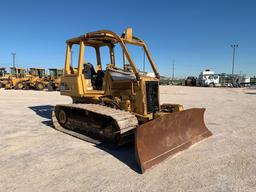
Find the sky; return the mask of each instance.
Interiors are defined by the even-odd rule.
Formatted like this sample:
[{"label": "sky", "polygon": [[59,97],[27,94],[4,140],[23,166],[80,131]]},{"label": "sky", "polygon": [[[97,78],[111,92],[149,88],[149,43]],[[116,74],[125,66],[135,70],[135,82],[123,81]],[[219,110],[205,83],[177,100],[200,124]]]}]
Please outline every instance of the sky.
[{"label": "sky", "polygon": [[[16,62],[20,68],[43,67],[47,68],[64,66],[66,43],[67,39],[100,29],[108,29],[120,34],[128,27],[132,27],[134,35],[143,39],[147,44],[161,75],[172,76],[172,65],[174,60],[175,77],[182,77],[199,74],[204,69],[211,69],[219,73],[231,73],[232,65],[232,49],[230,45],[235,43],[240,44],[236,51],[235,64],[235,72],[250,75],[256,75],[256,1],[252,0],[171,0],[167,1],[161,0],[134,1],[106,0],[89,1],[85,0],[17,0],[0,0],[0,66],[12,66],[12,52],[16,52]],[[143,53],[139,51],[135,57],[142,62],[143,58]]]}]

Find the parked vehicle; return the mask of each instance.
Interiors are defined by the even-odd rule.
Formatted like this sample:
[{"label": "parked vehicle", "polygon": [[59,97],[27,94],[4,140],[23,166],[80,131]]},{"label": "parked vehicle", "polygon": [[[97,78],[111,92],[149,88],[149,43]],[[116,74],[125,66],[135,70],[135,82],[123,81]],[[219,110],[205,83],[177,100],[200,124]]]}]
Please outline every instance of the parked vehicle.
[{"label": "parked vehicle", "polygon": [[213,75],[209,75],[209,76],[203,83],[204,86],[212,87],[221,86],[220,82],[220,78],[219,75],[215,74]]},{"label": "parked vehicle", "polygon": [[47,76],[44,68],[30,68],[29,70],[30,78],[28,80],[24,81],[23,80],[24,89],[30,89],[41,90],[45,89],[48,83],[48,78]]},{"label": "parked vehicle", "polygon": [[253,84],[250,77],[249,77],[245,75],[240,75],[236,74],[232,75],[233,74],[227,74],[223,73],[219,75],[220,77],[220,82],[221,86],[226,87],[242,87],[251,86],[249,85]]},{"label": "parked vehicle", "polygon": [[207,70],[202,71],[199,76],[198,79],[198,85],[201,86],[207,86],[208,83],[209,85],[209,81],[208,80],[206,85],[205,84],[206,80],[208,79],[210,75],[214,75],[215,73],[215,72],[209,69],[205,69]]},{"label": "parked vehicle", "polygon": [[19,90],[24,88],[24,86],[23,82],[28,80],[30,77],[30,75],[28,75],[26,69],[22,68],[14,67],[10,67],[10,75],[6,84],[5,85],[5,89],[14,89]]},{"label": "parked vehicle", "polygon": [[7,72],[5,67],[0,67],[0,88],[4,88],[7,83],[8,83],[9,74]]},{"label": "parked vehicle", "polygon": [[47,86],[48,90],[48,91],[52,91],[59,90],[60,85],[61,81],[61,77],[63,76],[63,69],[51,68],[49,70],[49,78],[48,76],[49,81]]},{"label": "parked vehicle", "polygon": [[188,86],[196,86],[197,82],[197,78],[193,76],[191,76],[187,77],[187,79],[185,81],[185,85]]},{"label": "parked vehicle", "polygon": [[[132,35],[132,29],[129,27],[121,37],[109,30],[100,30],[67,40],[67,47],[64,71],[64,75],[61,79],[60,91],[61,95],[71,96],[73,104],[59,104],[54,107],[52,115],[52,121],[55,129],[83,140],[97,144],[103,144],[114,147],[118,147],[132,141],[135,148],[135,152],[138,164],[143,172],[161,162],[169,156],[181,151],[198,142],[203,139],[212,135],[203,122],[205,108],[193,108],[184,110],[181,104],[169,104],[167,103],[160,105],[159,90],[159,82],[160,76],[144,41]],[[151,68],[154,73],[154,77],[140,73],[137,67],[139,63],[134,62],[127,48],[127,44],[143,48],[150,63]],[[115,45],[120,45],[123,53],[123,60],[128,59],[132,71],[126,71],[126,66],[120,67],[116,66],[115,62],[116,52],[114,52]],[[79,44],[79,58],[77,63],[78,69],[74,72],[71,62],[71,57],[72,45]],[[95,54],[98,59],[94,66],[90,63],[84,62],[84,56],[89,53],[85,47],[89,46],[95,48]],[[108,58],[111,63],[103,70],[101,58]],[[103,46],[109,48],[110,54],[107,55],[100,51]]]}]

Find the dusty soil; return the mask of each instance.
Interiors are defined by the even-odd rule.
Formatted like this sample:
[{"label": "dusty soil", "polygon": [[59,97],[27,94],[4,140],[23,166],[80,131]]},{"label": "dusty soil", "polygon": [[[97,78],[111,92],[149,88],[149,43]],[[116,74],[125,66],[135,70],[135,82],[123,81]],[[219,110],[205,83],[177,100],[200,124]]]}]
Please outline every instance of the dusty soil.
[{"label": "dusty soil", "polygon": [[58,92],[51,92],[0,90],[0,191],[121,191],[251,191],[256,192],[256,89],[208,88],[176,87],[165,86],[161,88],[161,103],[179,103],[184,104],[185,108],[206,107],[205,121],[207,126],[212,132],[213,136],[197,144],[173,158],[170,158],[161,164],[142,175],[135,161],[133,146],[126,146],[118,150],[106,149],[80,140],[54,130],[50,121],[52,106],[58,103],[71,103],[71,98],[60,96]]}]

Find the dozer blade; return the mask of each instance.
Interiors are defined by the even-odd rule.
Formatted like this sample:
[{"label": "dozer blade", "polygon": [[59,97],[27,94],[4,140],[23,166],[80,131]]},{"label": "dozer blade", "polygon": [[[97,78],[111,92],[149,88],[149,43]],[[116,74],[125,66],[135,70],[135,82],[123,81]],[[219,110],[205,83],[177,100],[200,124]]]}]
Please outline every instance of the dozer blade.
[{"label": "dozer blade", "polygon": [[166,159],[166,158],[175,154],[178,152],[188,148],[195,143],[200,141],[212,135],[212,134],[206,127],[204,121],[204,115],[205,109],[193,108],[180,112],[176,112],[164,115],[158,118],[144,124],[137,128],[136,132],[135,141],[135,147],[137,159],[142,171],[143,172]]}]

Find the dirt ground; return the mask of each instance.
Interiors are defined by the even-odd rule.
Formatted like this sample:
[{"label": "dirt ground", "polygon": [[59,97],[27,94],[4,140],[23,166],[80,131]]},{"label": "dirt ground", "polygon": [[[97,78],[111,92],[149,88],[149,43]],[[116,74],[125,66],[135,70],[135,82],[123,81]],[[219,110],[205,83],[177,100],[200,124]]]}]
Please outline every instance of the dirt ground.
[{"label": "dirt ground", "polygon": [[71,98],[60,96],[58,92],[51,92],[0,90],[0,191],[52,191],[56,192],[61,191],[192,191],[256,191],[256,89],[208,88],[176,87],[164,86],[161,89],[161,103],[179,103],[184,104],[185,108],[206,107],[205,121],[213,136],[197,144],[173,158],[170,158],[144,174],[140,174],[136,163],[132,146],[125,146],[118,150],[106,149],[80,140],[55,130],[51,126],[51,110],[54,105],[60,103],[71,103]]}]

